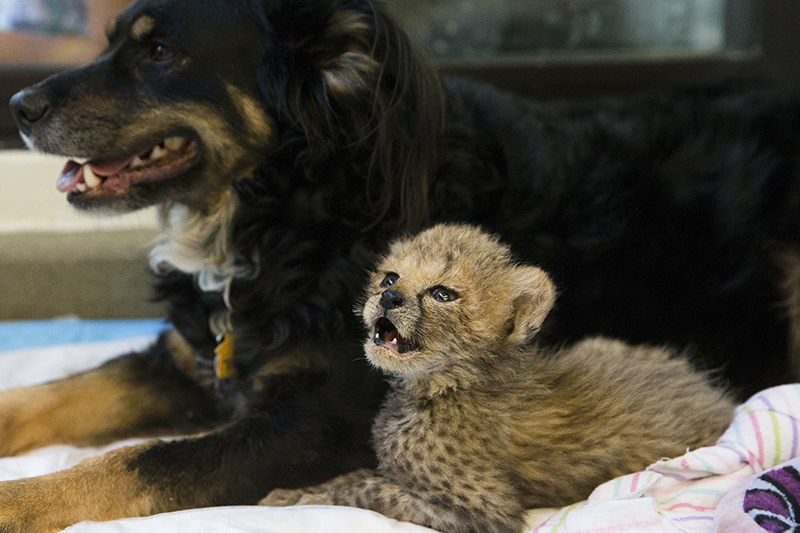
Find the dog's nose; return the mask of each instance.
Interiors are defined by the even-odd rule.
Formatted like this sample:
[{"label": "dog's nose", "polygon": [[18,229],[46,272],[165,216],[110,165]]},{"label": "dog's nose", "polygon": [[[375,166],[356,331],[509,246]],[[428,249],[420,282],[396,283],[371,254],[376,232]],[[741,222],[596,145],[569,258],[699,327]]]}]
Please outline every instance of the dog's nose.
[{"label": "dog's nose", "polygon": [[401,306],[403,303],[403,298],[402,294],[397,291],[387,290],[381,294],[380,303],[381,307],[387,310],[395,308]]},{"label": "dog's nose", "polygon": [[9,103],[15,120],[20,131],[24,134],[29,134],[31,130],[32,125],[44,117],[49,108],[49,102],[46,96],[39,91],[33,90],[23,90],[13,95]]}]

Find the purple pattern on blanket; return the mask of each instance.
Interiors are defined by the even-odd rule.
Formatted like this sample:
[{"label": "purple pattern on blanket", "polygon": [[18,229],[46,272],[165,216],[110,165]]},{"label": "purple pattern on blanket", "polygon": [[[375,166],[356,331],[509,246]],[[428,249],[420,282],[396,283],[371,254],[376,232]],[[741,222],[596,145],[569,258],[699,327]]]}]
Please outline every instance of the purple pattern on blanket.
[{"label": "purple pattern on blanket", "polygon": [[771,533],[781,533],[785,532],[800,533],[798,522],[800,515],[800,473],[792,466],[786,466],[782,468],[771,470],[761,475],[746,492],[743,502],[744,511],[763,529]]}]

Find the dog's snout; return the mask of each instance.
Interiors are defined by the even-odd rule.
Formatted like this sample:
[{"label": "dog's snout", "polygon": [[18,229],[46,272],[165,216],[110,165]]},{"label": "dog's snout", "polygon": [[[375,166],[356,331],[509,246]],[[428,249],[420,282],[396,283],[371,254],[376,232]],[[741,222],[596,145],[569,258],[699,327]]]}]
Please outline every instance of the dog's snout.
[{"label": "dog's snout", "polygon": [[46,96],[39,91],[33,90],[23,90],[15,94],[11,99],[9,103],[15,120],[20,131],[25,134],[30,133],[31,127],[34,123],[42,119],[49,109],[49,102]]},{"label": "dog's snout", "polygon": [[403,297],[401,293],[397,291],[390,290],[386,290],[381,294],[380,303],[381,307],[387,310],[395,308],[401,306],[403,303]]}]

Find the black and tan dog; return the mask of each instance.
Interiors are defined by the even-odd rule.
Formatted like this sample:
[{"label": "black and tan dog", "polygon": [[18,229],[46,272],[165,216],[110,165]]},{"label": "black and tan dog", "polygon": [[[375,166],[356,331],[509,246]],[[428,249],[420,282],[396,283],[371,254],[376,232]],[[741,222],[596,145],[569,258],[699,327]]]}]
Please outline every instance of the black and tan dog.
[{"label": "black and tan dog", "polygon": [[163,238],[153,251],[160,296],[170,302],[173,328],[145,352],[126,355],[93,371],[47,385],[3,393],[0,399],[0,452],[10,455],[56,442],[97,443],[129,435],[202,432],[192,438],[123,449],[49,476],[0,484],[0,531],[51,531],[84,519],[102,520],[202,506],[256,502],[274,488],[304,487],[375,462],[368,444],[369,427],[385,390],[376,372],[370,372],[360,350],[361,326],[351,310],[371,262],[392,236],[443,220],[476,222],[500,235],[522,258],[551,272],[562,296],[545,326],[545,338],[560,344],[592,333],[651,343],[690,344],[744,392],[792,378],[790,359],[800,345],[800,210],[800,106],[795,98],[759,89],[699,91],[638,102],[567,108],[521,101],[483,86],[457,80],[440,80],[378,3],[368,0],[137,0],[108,26],[109,48],[92,64],[54,77],[16,95],[10,102],[22,134],[32,148],[73,158],[57,182],[75,208],[114,214],[158,203],[163,217]]}]

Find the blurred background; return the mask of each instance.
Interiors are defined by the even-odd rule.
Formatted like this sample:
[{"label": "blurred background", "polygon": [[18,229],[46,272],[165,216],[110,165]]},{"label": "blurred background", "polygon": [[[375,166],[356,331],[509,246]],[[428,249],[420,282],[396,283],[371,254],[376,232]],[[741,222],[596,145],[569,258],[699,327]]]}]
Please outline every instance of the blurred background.
[{"label": "blurred background", "polygon": [[[766,80],[800,89],[800,0],[384,0],[387,5],[441,70],[487,81],[506,89],[541,99],[583,98],[674,89],[733,78]],[[76,315],[86,319],[160,316],[161,308],[149,302],[150,286],[146,272],[146,253],[158,230],[153,210],[105,220],[72,213],[54,184],[65,161],[25,152],[8,111],[0,111],[0,292],[0,320]],[[0,100],[5,102],[20,89],[61,70],[92,60],[105,47],[105,28],[111,17],[123,9],[130,0],[0,0]]]},{"label": "blurred background", "polygon": [[577,54],[630,54],[653,56],[690,56],[727,51],[747,51],[758,45],[759,27],[755,0],[734,3],[722,0],[416,0],[395,0],[392,4],[396,13],[407,22],[409,28],[434,58],[468,60],[481,58],[499,60],[516,60],[546,55],[562,57]]}]

